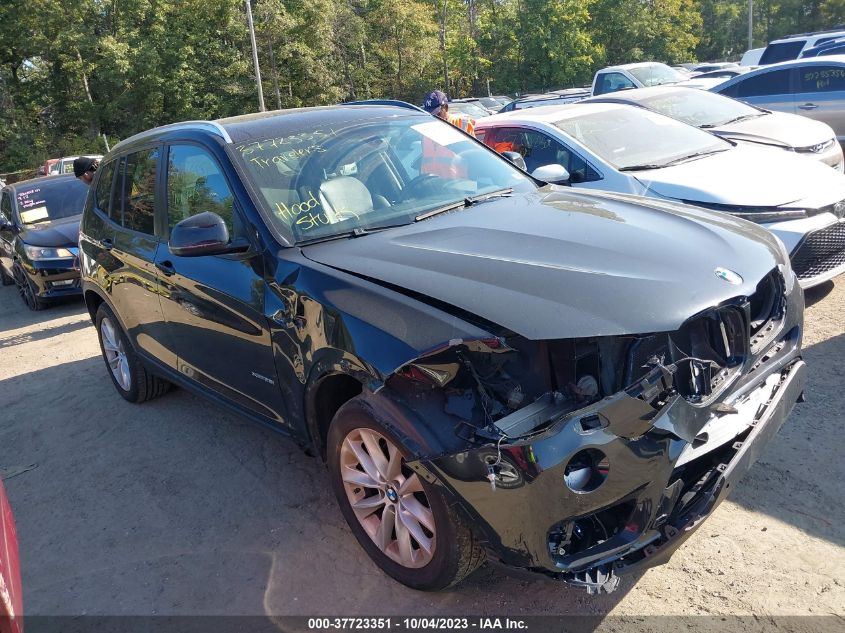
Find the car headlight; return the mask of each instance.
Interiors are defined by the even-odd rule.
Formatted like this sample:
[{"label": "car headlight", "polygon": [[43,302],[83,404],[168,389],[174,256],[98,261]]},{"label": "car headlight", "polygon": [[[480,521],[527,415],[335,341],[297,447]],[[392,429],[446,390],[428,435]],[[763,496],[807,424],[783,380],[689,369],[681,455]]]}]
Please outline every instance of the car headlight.
[{"label": "car headlight", "polygon": [[44,247],[29,245],[24,245],[24,249],[27,255],[31,260],[35,261],[54,260],[71,258],[75,256],[74,252],[67,248],[57,247]]}]

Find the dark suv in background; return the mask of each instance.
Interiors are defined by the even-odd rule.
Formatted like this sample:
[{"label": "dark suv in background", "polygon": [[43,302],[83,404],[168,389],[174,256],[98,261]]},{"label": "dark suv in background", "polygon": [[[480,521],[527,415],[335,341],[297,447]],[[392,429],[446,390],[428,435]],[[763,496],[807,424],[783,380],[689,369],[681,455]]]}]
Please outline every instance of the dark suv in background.
[{"label": "dark suv in background", "polygon": [[23,181],[6,186],[0,192],[0,279],[3,285],[16,284],[21,298],[32,311],[45,308],[50,300],[81,294],[77,243],[81,215],[89,188],[70,174]]},{"label": "dark suv in background", "polygon": [[470,574],[486,557],[597,591],[614,589],[620,574],[664,562],[715,507],[780,427],[803,390],[806,369],[801,357],[803,297],[782,244],[769,232],[742,220],[678,204],[599,192],[577,192],[534,180],[473,138],[416,108],[356,105],[270,113],[159,128],[122,141],[101,163],[86,206],[80,236],[83,289],[111,379],[120,395],[134,403],[162,394],[175,382],[284,433],[326,461],[339,506],[362,547],[387,574],[416,589],[441,589]]}]

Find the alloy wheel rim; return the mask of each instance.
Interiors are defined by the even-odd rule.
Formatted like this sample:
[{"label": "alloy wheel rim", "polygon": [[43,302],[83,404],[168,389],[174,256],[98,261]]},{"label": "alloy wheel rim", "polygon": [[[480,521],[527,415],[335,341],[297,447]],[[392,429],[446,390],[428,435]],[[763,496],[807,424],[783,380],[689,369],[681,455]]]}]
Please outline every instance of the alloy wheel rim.
[{"label": "alloy wheel rim", "polygon": [[31,287],[20,269],[15,269],[15,274],[14,279],[16,283],[20,297],[28,307],[32,308],[35,304],[35,298]]},{"label": "alloy wheel rim", "polygon": [[356,428],[344,438],[340,452],[340,473],[349,503],[359,523],[378,548],[393,561],[406,568],[422,568],[432,560],[436,546],[434,516],[418,475],[408,468],[398,447],[385,437],[372,429]]},{"label": "alloy wheel rim", "polygon": [[121,338],[117,333],[115,328],[108,317],[102,319],[100,329],[105,359],[115,379],[124,391],[128,391],[131,387],[131,376],[124,346]]}]

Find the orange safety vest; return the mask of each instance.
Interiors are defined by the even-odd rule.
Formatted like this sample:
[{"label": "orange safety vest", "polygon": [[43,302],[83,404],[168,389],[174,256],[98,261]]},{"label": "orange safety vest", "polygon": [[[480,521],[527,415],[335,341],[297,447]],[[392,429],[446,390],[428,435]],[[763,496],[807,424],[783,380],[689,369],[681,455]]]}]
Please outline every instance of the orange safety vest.
[{"label": "orange safety vest", "polygon": [[[457,154],[445,146],[439,144],[425,136],[423,140],[420,173],[450,178],[459,178],[466,177],[467,173],[466,167],[460,163],[460,159]],[[458,115],[453,116],[449,115],[447,122],[469,134],[474,136],[474,121],[469,118],[465,118]]]}]

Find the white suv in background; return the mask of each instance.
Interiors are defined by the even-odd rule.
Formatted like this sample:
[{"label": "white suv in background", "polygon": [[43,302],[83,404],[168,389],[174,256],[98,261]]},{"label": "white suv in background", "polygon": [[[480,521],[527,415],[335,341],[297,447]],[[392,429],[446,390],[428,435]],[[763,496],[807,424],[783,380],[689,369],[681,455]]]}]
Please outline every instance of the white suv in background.
[{"label": "white suv in background", "polygon": [[767,65],[797,59],[804,50],[841,37],[845,37],[845,30],[832,30],[792,35],[770,42],[763,52],[758,63],[760,65]]}]

